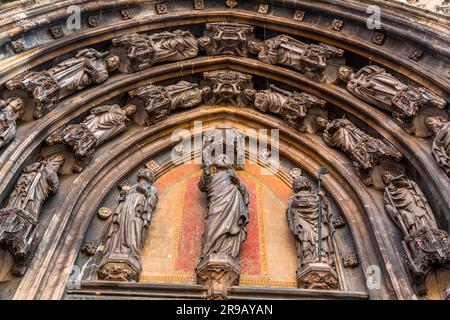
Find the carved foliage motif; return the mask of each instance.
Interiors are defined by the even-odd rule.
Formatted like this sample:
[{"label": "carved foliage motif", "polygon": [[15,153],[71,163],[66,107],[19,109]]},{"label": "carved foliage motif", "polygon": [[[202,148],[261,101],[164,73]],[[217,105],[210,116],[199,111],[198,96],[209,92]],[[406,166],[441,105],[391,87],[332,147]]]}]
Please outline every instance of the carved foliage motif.
[{"label": "carved foliage motif", "polygon": [[247,43],[249,40],[254,38],[254,27],[249,25],[241,24],[220,22],[222,23],[208,23],[206,26],[203,37],[199,39],[199,44],[202,49],[205,50],[208,55],[212,55],[229,54],[238,56],[247,57],[248,53]]}]

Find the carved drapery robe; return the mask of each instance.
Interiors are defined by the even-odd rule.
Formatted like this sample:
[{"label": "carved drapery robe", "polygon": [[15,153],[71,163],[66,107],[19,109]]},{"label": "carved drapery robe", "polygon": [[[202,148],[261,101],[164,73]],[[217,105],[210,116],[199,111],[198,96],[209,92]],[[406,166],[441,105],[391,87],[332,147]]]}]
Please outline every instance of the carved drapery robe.
[{"label": "carved drapery robe", "polygon": [[10,196],[5,209],[21,209],[37,219],[41,210],[43,204],[50,194],[55,193],[59,186],[59,179],[57,173],[60,164],[50,159],[38,162],[26,167],[23,171],[13,191]]},{"label": "carved drapery robe", "polygon": [[390,216],[402,231],[405,237],[414,233],[423,228],[427,228],[438,229],[437,223],[425,197],[415,182],[403,176],[392,181],[385,187],[384,198],[385,207]]},{"label": "carved drapery robe", "polygon": [[60,95],[63,96],[73,91],[78,91],[93,83],[101,83],[107,80],[109,76],[107,66],[104,60],[106,53],[101,53],[93,49],[85,49],[78,52],[76,56],[60,63],[46,72],[57,82],[60,91]]},{"label": "carved drapery robe", "polygon": [[96,144],[97,146],[110,139],[115,136],[121,132],[126,129],[126,124],[129,120],[124,110],[117,105],[107,105],[105,106],[97,107],[91,110],[91,114],[83,120],[82,125],[86,128],[95,136],[97,140]]},{"label": "carved drapery robe", "polygon": [[134,185],[121,190],[117,205],[113,211],[112,220],[104,241],[105,248],[102,260],[102,264],[110,261],[125,261],[138,270],[134,270],[140,273],[140,254],[147,235],[151,220],[152,214],[158,201],[157,190],[149,181],[141,181]]},{"label": "carved drapery robe", "polygon": [[432,151],[433,155],[440,166],[444,169],[448,176],[450,176],[450,122],[446,122],[442,127],[437,133],[434,139],[432,147]]},{"label": "carved drapery robe", "polygon": [[188,31],[176,30],[172,32],[163,32],[151,35],[150,37],[154,43],[155,49],[155,56],[154,63],[163,62],[170,62],[179,61],[192,58],[198,56],[198,44],[197,39]]},{"label": "carved drapery robe", "polygon": [[372,169],[384,159],[391,158],[398,161],[402,158],[401,153],[391,145],[369,135],[358,128],[350,121],[344,118],[340,118],[329,122],[323,133],[323,139],[328,146],[340,149],[350,157],[357,172],[357,174],[363,177],[367,185],[371,185],[371,181],[368,175],[368,171]]},{"label": "carved drapery robe", "polygon": [[[5,106],[2,108],[0,105],[0,148],[7,145],[14,137],[16,133],[16,126],[17,114],[12,109],[12,108],[5,103]],[[1,99],[0,102],[1,104]]]},{"label": "carved drapery robe", "polygon": [[[291,197],[288,204],[287,215],[289,227],[296,239],[297,254],[299,261],[299,268],[311,263],[319,263],[318,248],[318,198],[317,191],[305,190],[301,190]],[[330,222],[332,213],[327,200],[323,198],[321,203],[322,209],[322,262],[334,267],[334,256],[333,239],[334,229],[332,223]]]},{"label": "carved drapery robe", "polygon": [[196,106],[202,102],[203,98],[203,92],[197,84],[185,81],[181,81],[173,85],[169,85],[165,87],[169,94],[171,99],[171,110],[179,108],[190,108]]},{"label": "carved drapery robe", "polygon": [[208,207],[203,238],[203,245],[201,255],[202,259],[211,254],[222,254],[229,255],[234,258],[238,257],[241,245],[246,238],[246,226],[249,220],[249,214],[248,210],[249,200],[249,194],[245,185],[241,182],[232,169],[225,171],[220,171],[214,174],[204,173],[199,183],[199,189],[207,194]]},{"label": "carved drapery robe", "polygon": [[254,104],[257,109],[263,112],[269,112],[277,114],[281,114],[282,109],[289,97],[292,93],[284,91],[284,92],[280,89],[271,86],[270,89],[258,91],[255,93]]}]

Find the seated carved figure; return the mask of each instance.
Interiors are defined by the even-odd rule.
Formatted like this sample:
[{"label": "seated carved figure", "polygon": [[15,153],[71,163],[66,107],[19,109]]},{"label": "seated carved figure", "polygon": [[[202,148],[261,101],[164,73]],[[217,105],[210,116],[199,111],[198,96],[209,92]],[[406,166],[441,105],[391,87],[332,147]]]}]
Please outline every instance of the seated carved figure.
[{"label": "seated carved figure", "polygon": [[16,121],[19,115],[23,110],[24,107],[23,100],[19,98],[11,98],[6,101],[0,99],[0,148],[5,146],[15,137],[16,131]]},{"label": "seated carved figure", "polygon": [[114,71],[118,68],[120,60],[118,56],[111,55],[107,52],[102,53],[92,49],[83,49],[78,52],[75,57],[71,58],[60,63],[46,71],[38,72],[28,71],[8,81],[6,84],[7,89],[15,95],[15,91],[24,92],[29,98],[34,105],[34,117],[39,118],[43,116],[54,108],[60,99],[80,90],[94,83],[98,84],[107,80],[110,72]]},{"label": "seated carved figure", "polygon": [[406,252],[407,261],[407,265],[409,269],[418,294],[425,294],[426,290],[424,284],[426,276],[433,267],[437,265],[441,265],[450,262],[450,239],[448,233],[439,229],[436,220],[424,194],[416,183],[404,175],[396,176],[388,171],[383,174],[382,179],[385,185],[384,200],[386,210],[389,215],[402,232],[404,237],[404,248]]},{"label": "seated carved figure", "polygon": [[198,40],[188,31],[176,30],[172,32],[167,31],[150,35],[133,33],[116,38],[112,40],[113,45],[112,52],[119,54],[122,57],[121,62],[120,71],[129,73],[151,67],[154,64],[162,62],[170,62],[179,61],[196,57],[198,54]]},{"label": "seated carved figure", "polygon": [[324,107],[325,101],[307,93],[290,92],[271,85],[269,89],[264,90],[246,89],[244,92],[246,96],[249,100],[252,100],[255,107],[262,112],[268,112],[281,115],[287,124],[298,129],[303,132],[307,131],[304,122],[309,110],[314,107]]},{"label": "seated carved figure", "polygon": [[448,176],[450,176],[450,122],[446,121],[443,117],[428,117],[425,121],[426,126],[433,132],[435,136],[432,147],[432,153],[439,165],[444,169]]},{"label": "seated carved figure", "polygon": [[[311,184],[305,176],[298,176],[294,178],[293,185],[294,194],[289,200],[287,211],[287,216],[289,227],[295,238],[296,242],[298,262],[297,266],[298,286],[302,288],[311,289],[337,289],[339,285],[337,278],[335,263],[335,256],[333,240],[334,234],[334,228],[331,219],[333,214],[324,193],[312,189]],[[320,269],[327,270],[321,280],[313,282],[305,281],[308,276],[309,271],[317,264],[324,266]],[[319,238],[319,224],[318,220],[319,208],[318,197],[322,197],[320,204],[322,212],[321,240]],[[319,256],[318,252],[319,240],[321,243],[321,255]]]},{"label": "seated carved figure", "polygon": [[126,125],[130,118],[136,111],[136,106],[132,105],[127,105],[121,109],[118,105],[107,105],[93,108],[90,113],[81,123],[67,126],[55,132],[46,139],[46,144],[51,145],[61,143],[65,145],[73,152],[76,159],[76,164],[73,169],[76,172],[81,172],[92,157],[95,151],[96,147],[109,140],[117,135],[126,129]]},{"label": "seated carved figure", "polygon": [[205,97],[209,95],[212,90],[208,87],[200,87],[198,84],[185,81],[180,81],[177,83],[172,85],[164,86],[149,85],[130,91],[129,94],[132,103],[144,106],[147,113],[146,124],[151,125],[165,118],[173,111],[177,109],[183,109],[195,107],[203,101]]},{"label": "seated carved figure", "polygon": [[392,159],[399,162],[402,158],[401,153],[389,143],[373,137],[364,132],[354,125],[350,120],[343,118],[336,119],[331,121],[324,116],[318,116],[316,119],[318,126],[323,129],[323,139],[327,145],[341,150],[347,154],[353,162],[357,175],[361,177],[366,185],[369,186],[373,184],[373,180],[370,176],[370,171],[376,166],[380,164],[382,160],[388,159]]},{"label": "seated carved figure", "polygon": [[0,210],[0,246],[7,248],[15,258],[16,264],[14,272],[19,275],[23,275],[33,255],[36,248],[38,222],[40,213],[45,200],[52,194],[56,192],[59,186],[59,179],[57,173],[64,161],[64,157],[60,155],[53,156],[25,167],[23,170],[4,208]]},{"label": "seated carved figure", "polygon": [[319,45],[311,44],[307,44],[286,35],[281,35],[264,41],[258,40],[249,40],[248,47],[250,52],[258,55],[258,59],[262,62],[274,65],[279,64],[293,68],[318,81],[325,82],[329,82],[325,74],[325,70],[328,64],[328,60],[332,58],[342,58],[344,53],[343,50],[321,43]]},{"label": "seated carved figure", "polygon": [[422,108],[429,106],[431,107],[444,108],[446,104],[444,100],[424,87],[417,87],[407,86],[380,67],[372,65],[364,67],[355,73],[349,66],[341,66],[338,71],[338,75],[340,79],[347,83],[347,90],[359,98],[375,106],[392,113],[393,117],[402,124],[409,133],[415,132],[412,123],[413,119],[418,115]]}]

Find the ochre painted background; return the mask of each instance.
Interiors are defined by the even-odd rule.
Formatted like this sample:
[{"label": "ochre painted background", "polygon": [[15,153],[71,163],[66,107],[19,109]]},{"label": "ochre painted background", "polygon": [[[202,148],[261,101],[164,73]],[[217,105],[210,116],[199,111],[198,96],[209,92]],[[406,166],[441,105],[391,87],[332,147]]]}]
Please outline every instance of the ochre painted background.
[{"label": "ochre painted background", "polygon": [[[199,190],[197,186],[201,173],[200,165],[181,165],[159,178],[156,182],[159,194],[159,202],[152,218],[152,222],[147,239],[142,252],[142,272],[140,282],[158,282],[195,284],[195,267],[199,259],[206,206],[205,197]],[[250,222],[247,228],[247,239],[243,245],[241,253],[241,272],[240,285],[296,287],[296,253],[294,240],[288,228],[285,212],[288,200],[292,193],[291,188],[275,175],[261,175],[261,168],[257,165],[247,164],[243,171],[239,171],[238,175],[248,187],[250,194]]]}]

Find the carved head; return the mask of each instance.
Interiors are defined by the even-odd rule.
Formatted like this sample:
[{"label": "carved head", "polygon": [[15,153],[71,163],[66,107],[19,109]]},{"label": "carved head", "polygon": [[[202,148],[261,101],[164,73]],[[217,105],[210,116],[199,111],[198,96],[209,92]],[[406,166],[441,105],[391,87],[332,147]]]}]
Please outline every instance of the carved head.
[{"label": "carved head", "polygon": [[212,91],[210,87],[208,86],[203,86],[205,87],[201,87],[202,97],[206,97],[211,94],[211,90]]},{"label": "carved head", "polygon": [[250,52],[254,54],[257,54],[263,50],[265,45],[263,41],[259,40],[250,40],[247,45]]},{"label": "carved head", "polygon": [[145,168],[144,169],[140,169],[137,174],[137,181],[139,182],[146,181],[151,184],[154,183],[155,177],[154,178],[154,173],[151,169]]},{"label": "carved head", "polygon": [[447,122],[443,117],[439,116],[434,116],[436,117],[430,117],[426,118],[425,123],[426,127],[431,130],[434,134],[437,134],[445,124]]},{"label": "carved head", "polygon": [[322,115],[318,115],[316,118],[316,122],[319,128],[321,129],[325,129],[328,125],[330,121],[326,116]]},{"label": "carved head", "polygon": [[23,111],[24,109],[25,104],[23,100],[22,99],[17,97],[15,97],[8,99],[6,102],[7,105],[11,107],[11,108],[15,113],[19,113]]},{"label": "carved head", "polygon": [[244,92],[245,97],[250,100],[253,101],[255,98],[256,94],[256,90],[254,89],[245,89]]},{"label": "carved head", "polygon": [[123,109],[127,117],[129,117],[133,115],[136,111],[137,110],[137,106],[133,104],[127,104]]},{"label": "carved head", "polygon": [[61,167],[65,160],[65,158],[63,155],[59,154],[55,154],[47,159],[48,163],[53,166],[56,171]]},{"label": "carved head", "polygon": [[340,66],[337,71],[338,78],[346,83],[353,79],[354,75],[354,71],[351,67],[347,66]]},{"label": "carved head", "polygon": [[209,46],[211,42],[211,39],[208,37],[201,37],[197,39],[198,44],[201,49],[203,49]]},{"label": "carved head", "polygon": [[382,181],[386,186],[390,184],[391,184],[395,177],[394,176],[391,171],[385,171],[382,176]]},{"label": "carved head", "polygon": [[311,185],[309,181],[306,177],[302,176],[296,176],[293,181],[293,189],[295,193],[305,190],[311,190]]},{"label": "carved head", "polygon": [[214,162],[214,166],[218,169],[227,169],[231,168],[231,162],[226,154],[220,154],[222,155],[217,156]]},{"label": "carved head", "polygon": [[109,54],[109,55],[105,57],[105,61],[108,72],[112,72],[118,69],[118,68],[120,64],[120,60],[119,56],[111,54]]}]

